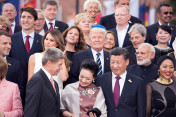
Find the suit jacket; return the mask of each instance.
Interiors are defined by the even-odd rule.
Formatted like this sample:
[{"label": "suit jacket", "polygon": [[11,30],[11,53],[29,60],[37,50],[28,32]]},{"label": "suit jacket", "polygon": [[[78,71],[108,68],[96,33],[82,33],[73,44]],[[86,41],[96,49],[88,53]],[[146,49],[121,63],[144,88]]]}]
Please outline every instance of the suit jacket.
[{"label": "suit jacket", "polygon": [[22,27],[16,24],[15,27],[14,33],[20,32],[22,29]]},{"label": "suit jacket", "polygon": [[8,71],[6,76],[6,80],[10,81],[14,83],[18,84],[18,86],[20,90],[20,93],[22,100],[24,95],[25,89],[25,85],[23,77],[23,73],[20,62],[17,60],[7,56],[6,59],[8,63]]},{"label": "suit jacket", "polygon": [[29,54],[27,51],[25,47],[22,35],[22,32],[19,32],[17,33],[13,35],[12,36],[11,38],[12,42],[11,51],[9,56],[18,60],[22,63],[21,64],[23,72],[24,82],[27,83],[28,66],[28,62],[30,55],[31,55],[37,52],[41,52],[43,51],[41,43],[41,40],[42,36],[36,33],[34,35],[34,40],[32,45],[32,49],[31,47]]},{"label": "suit jacket", "polygon": [[[102,26],[106,27],[107,31],[108,30],[115,28],[117,24],[116,25],[115,17],[115,13],[105,16],[101,17],[99,24],[104,25]],[[136,23],[138,23],[142,24],[142,22],[139,18],[132,16],[131,17],[129,23],[132,25]]]},{"label": "suit jacket", "polygon": [[[86,59],[93,59],[94,61],[93,55],[91,49],[86,49],[88,50],[85,50],[78,52],[73,55],[73,60],[70,70],[69,74],[68,83],[72,83],[78,81],[80,67],[82,62]],[[110,65],[109,52],[104,51],[104,73],[109,72],[110,70]]]},{"label": "suit jacket", "polygon": [[1,83],[0,84],[0,112],[4,112],[5,116],[6,117],[22,117],[23,113],[23,109],[20,96],[20,92],[18,87],[17,84],[7,81],[5,78],[3,78]]},{"label": "suit jacket", "polygon": [[33,75],[30,81],[28,82],[26,90],[26,96],[24,112],[24,117],[60,117],[60,98],[59,89],[57,84],[56,81],[54,81],[55,85],[56,92],[55,92],[53,87],[49,79],[45,73],[41,68],[37,73]]},{"label": "suit jacket", "polygon": [[145,105],[146,99],[146,90],[145,85],[143,80],[127,72],[126,78],[121,95],[117,106],[115,106],[115,103],[112,90],[112,72],[108,72],[97,78],[96,81],[97,86],[101,86],[105,97],[105,101],[107,106],[107,110],[108,116],[106,117],[145,117],[146,103]]},{"label": "suit jacket", "polygon": [[[61,33],[65,31],[68,27],[68,24],[65,23],[61,21],[55,20],[55,24],[54,29],[58,29]],[[45,21],[44,28],[45,32],[49,31],[48,30],[48,28],[46,23]]]},{"label": "suit jacket", "polygon": [[[131,45],[131,41],[129,40],[130,36],[129,36],[128,32],[131,27],[131,26],[130,24],[126,33],[125,40],[124,38],[123,46],[121,47],[126,47],[130,45]],[[116,47],[119,47],[118,38],[118,36],[116,28],[111,29],[110,31],[114,32],[116,40]]]},{"label": "suit jacket", "polygon": [[[156,32],[157,28],[159,25],[158,21],[157,23],[154,24],[147,27],[146,26],[147,31],[146,42],[147,42],[153,45],[157,45],[158,41],[156,39]],[[175,39],[176,35],[175,31],[176,33],[176,26],[171,24],[170,25],[170,26],[172,30],[172,35],[169,46],[172,47],[172,44]]]},{"label": "suit jacket", "polygon": [[[136,56],[135,52],[136,54],[136,52],[135,48],[131,45],[125,48],[128,50],[128,51],[130,55],[129,56],[129,65],[137,64]],[[153,60],[152,61],[155,65],[157,62],[157,61],[161,55],[161,53],[156,47],[155,50],[155,56]]]}]

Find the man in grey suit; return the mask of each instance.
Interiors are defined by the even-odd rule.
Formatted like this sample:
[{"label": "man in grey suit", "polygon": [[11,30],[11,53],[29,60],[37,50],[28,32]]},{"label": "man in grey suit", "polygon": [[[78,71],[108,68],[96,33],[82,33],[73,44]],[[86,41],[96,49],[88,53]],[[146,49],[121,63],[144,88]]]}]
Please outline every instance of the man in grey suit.
[{"label": "man in grey suit", "polygon": [[35,74],[34,74],[30,80],[27,85],[26,94],[26,102],[24,110],[24,117],[60,117],[60,97],[59,90],[57,82],[53,80],[53,76],[58,74],[61,69],[62,69],[62,65],[64,61],[64,56],[62,52],[57,48],[56,48],[50,47],[52,48],[48,48],[44,53],[42,60],[42,68]]}]

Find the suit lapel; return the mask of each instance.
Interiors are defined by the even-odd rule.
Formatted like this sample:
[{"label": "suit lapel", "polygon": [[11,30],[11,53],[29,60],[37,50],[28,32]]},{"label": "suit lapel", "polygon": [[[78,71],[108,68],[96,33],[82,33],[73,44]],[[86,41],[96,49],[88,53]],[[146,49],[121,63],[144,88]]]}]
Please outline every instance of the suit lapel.
[{"label": "suit lapel", "polygon": [[126,96],[128,92],[129,90],[130,92],[130,88],[132,84],[132,80],[128,74],[129,73],[127,73],[125,82],[123,87],[119,101],[118,106],[117,106],[118,108],[121,103],[122,103]]},{"label": "suit lapel", "polygon": [[41,42],[40,41],[36,33],[34,33],[34,39],[31,50],[30,50],[29,54],[33,54],[31,53],[35,52],[35,48],[39,45],[37,44]]},{"label": "suit lapel", "polygon": [[94,60],[93,54],[91,49],[87,49],[87,58],[92,58]]},{"label": "suit lapel", "polygon": [[104,51],[103,50],[104,54],[104,73],[108,71],[110,69],[108,69],[110,66],[109,62],[110,63],[109,53],[108,53]]},{"label": "suit lapel", "polygon": [[136,51],[132,45],[131,48],[132,46],[130,53],[130,55],[133,62],[134,60],[134,63],[137,63],[136,60],[137,62],[135,53]]},{"label": "suit lapel", "polygon": [[130,45],[131,42],[129,40],[130,36],[129,36],[128,32],[131,27],[130,24],[126,33],[125,40],[124,38],[123,46],[121,47],[125,47],[129,45]]},{"label": "suit lapel", "polygon": [[6,88],[7,90],[7,85],[5,80],[4,78],[1,82],[0,89],[0,93],[1,95],[4,91],[5,93]]},{"label": "suit lapel", "polygon": [[114,31],[113,31],[116,37],[116,47],[119,47],[118,38],[118,36],[116,28],[115,27]]},{"label": "suit lapel", "polygon": [[46,20],[44,26],[44,31],[47,32],[48,30],[48,26],[47,28]]}]

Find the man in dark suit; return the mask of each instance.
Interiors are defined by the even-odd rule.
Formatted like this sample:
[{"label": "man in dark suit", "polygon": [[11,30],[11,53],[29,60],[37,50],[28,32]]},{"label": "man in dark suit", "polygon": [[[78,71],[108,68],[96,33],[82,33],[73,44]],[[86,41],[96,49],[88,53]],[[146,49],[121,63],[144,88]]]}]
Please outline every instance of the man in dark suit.
[{"label": "man in dark suit", "polygon": [[[73,61],[70,70],[69,74],[68,83],[72,83],[78,81],[79,72],[82,61],[84,61],[86,59],[92,59],[96,61],[97,63],[98,57],[102,65],[99,64],[99,69],[101,69],[102,70],[100,74],[102,74],[110,71],[109,62],[109,53],[103,50],[104,43],[105,39],[105,35],[106,33],[105,29],[99,28],[92,28],[90,32],[90,43],[91,47],[90,49],[84,50],[74,54],[73,57]],[[101,55],[98,55],[99,54]]]},{"label": "man in dark suit", "polygon": [[10,54],[11,57],[16,59],[20,61],[22,65],[22,69],[24,74],[23,77],[24,78],[24,82],[27,83],[28,66],[28,62],[30,55],[31,55],[37,52],[42,52],[41,40],[42,36],[34,32],[34,23],[37,19],[37,13],[34,9],[30,7],[26,7],[21,9],[21,14],[20,19],[21,21],[22,31],[14,34],[13,36],[12,34],[12,46]]},{"label": "man in dark suit", "polygon": [[[116,27],[117,24],[115,20],[115,13],[111,14],[106,16],[104,16],[101,18],[99,23],[105,27],[106,27],[107,30],[109,30]],[[130,0],[114,0],[114,8],[115,8],[119,5],[125,5],[129,6],[130,2]],[[134,25],[132,24],[138,23],[142,24],[142,22],[139,18],[132,16],[131,17],[129,20],[129,24]]]},{"label": "man in dark suit", "polygon": [[57,48],[48,48],[44,53],[42,60],[42,68],[35,74],[34,74],[30,80],[27,85],[26,94],[26,102],[24,110],[24,117],[60,117],[60,97],[59,90],[57,82],[53,80],[53,76],[57,75],[62,68],[62,65],[64,61],[64,56],[62,52]]},{"label": "man in dark suit", "polygon": [[171,47],[172,47],[172,44],[175,39],[176,35],[176,26],[171,24],[170,23],[171,19],[172,20],[173,15],[173,11],[171,5],[167,4],[161,4],[157,9],[157,15],[159,18],[158,22],[157,22],[154,24],[147,27],[147,33],[146,42],[147,42],[153,45],[155,45],[159,42],[156,39],[156,31],[159,25],[167,25],[171,27],[172,31],[172,35],[171,40],[170,40],[168,45]]},{"label": "man in dark suit", "polygon": [[55,20],[57,15],[58,9],[58,5],[56,1],[54,0],[46,0],[43,4],[43,11],[45,15],[45,23],[44,28],[45,32],[49,30],[55,29],[55,28],[59,30],[61,33],[65,31],[68,27],[68,24],[64,23],[65,22]]},{"label": "man in dark suit", "polygon": [[[129,36],[130,34],[130,38],[129,40],[131,41],[132,45],[126,47],[126,48],[129,52],[130,53],[129,58],[129,65],[137,64],[136,55],[136,51],[138,48],[140,44],[144,43],[144,42],[146,39],[146,33],[147,35],[146,28],[141,24],[134,24],[130,29],[128,32]],[[161,54],[159,50],[155,48],[155,56],[153,60],[152,58],[152,62],[155,63],[156,63]]]},{"label": "man in dark suit", "polygon": [[11,27],[9,28],[11,28],[9,32],[10,35],[11,33],[11,35],[15,33],[20,32],[22,30],[21,26],[17,25],[15,21],[15,17],[17,16],[17,12],[15,6],[14,5],[10,3],[7,3],[3,5],[2,10],[2,16],[4,16],[8,18],[11,24]]},{"label": "man in dark suit", "polygon": [[128,20],[129,20],[131,16],[129,12],[129,8],[127,6],[123,5],[119,5],[116,7],[115,14],[115,19],[117,24],[116,28],[111,29],[110,31],[114,32],[116,39],[116,46],[119,47],[125,47],[131,45],[131,42],[129,40],[130,36],[129,38],[128,30],[129,30],[131,26],[128,22]]},{"label": "man in dark suit", "polygon": [[20,90],[20,94],[22,99],[23,99],[24,90],[25,85],[23,81],[23,74],[20,63],[19,61],[10,57],[7,56],[9,55],[11,48],[11,39],[10,35],[6,32],[2,31],[0,31],[0,56],[4,57],[7,61],[8,63],[8,71],[6,76],[6,80],[13,82],[17,84],[18,84],[18,86]]},{"label": "man in dark suit", "polygon": [[109,72],[104,74],[96,79],[96,82],[97,86],[101,86],[105,97],[105,101],[107,106],[107,117],[145,117],[146,115],[145,111],[146,109],[146,103],[145,105],[146,99],[146,90],[145,85],[143,80],[125,70],[129,63],[129,55],[128,51],[124,48],[116,47],[110,53],[110,67],[112,72]]}]

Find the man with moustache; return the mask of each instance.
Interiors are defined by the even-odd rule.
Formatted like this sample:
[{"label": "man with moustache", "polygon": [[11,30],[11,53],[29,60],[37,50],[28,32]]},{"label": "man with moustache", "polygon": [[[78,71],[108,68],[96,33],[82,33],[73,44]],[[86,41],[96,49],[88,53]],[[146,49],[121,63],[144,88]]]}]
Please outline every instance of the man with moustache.
[{"label": "man with moustache", "polygon": [[152,59],[153,59],[155,55],[155,51],[154,47],[150,44],[146,43],[141,43],[143,44],[140,44],[137,50],[136,54],[137,64],[136,64],[129,66],[128,65],[127,71],[141,78],[145,81],[145,84],[147,84],[155,80],[159,77],[158,72],[158,70],[157,65],[156,65],[152,63]]}]

